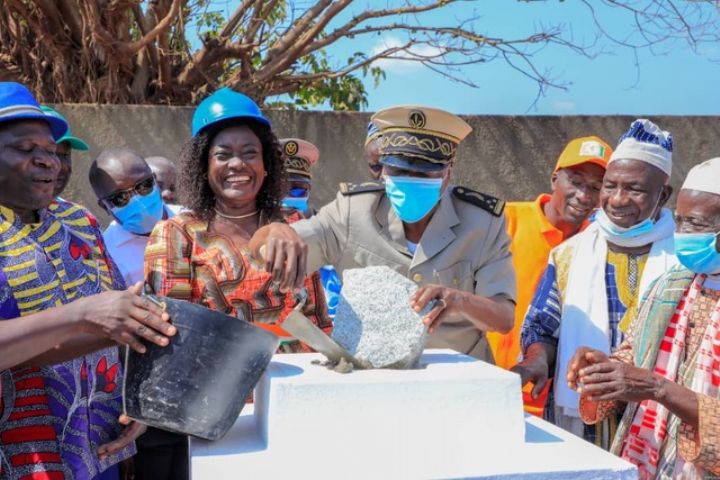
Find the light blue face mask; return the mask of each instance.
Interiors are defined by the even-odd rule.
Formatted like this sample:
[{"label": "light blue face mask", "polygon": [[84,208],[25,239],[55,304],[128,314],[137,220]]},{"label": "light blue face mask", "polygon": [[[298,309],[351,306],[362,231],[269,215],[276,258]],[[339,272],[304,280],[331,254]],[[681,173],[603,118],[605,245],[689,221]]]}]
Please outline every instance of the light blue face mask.
[{"label": "light blue face mask", "polygon": [[281,203],[282,207],[290,209],[296,209],[304,213],[308,208],[308,196],[305,197],[286,197],[282,199]]},{"label": "light blue face mask", "polygon": [[652,216],[631,227],[626,228],[619,226],[612,222],[603,209],[600,208],[596,216],[596,220],[600,228],[610,235],[617,238],[634,238],[648,233],[652,231],[655,225],[655,221]]},{"label": "light blue face mask", "polygon": [[720,254],[717,250],[716,245],[719,233],[707,232],[709,233],[679,233],[675,232],[674,237],[675,253],[681,264],[695,273],[714,274],[720,273]]},{"label": "light blue face mask", "polygon": [[160,191],[156,185],[149,194],[144,196],[137,194],[133,195],[127,205],[123,207],[115,207],[111,208],[112,213],[125,230],[131,233],[139,235],[146,235],[151,233],[156,224],[162,219],[164,211],[164,207]]},{"label": "light blue face mask", "polygon": [[442,186],[443,178],[423,178],[400,176],[385,176],[385,187],[387,196],[395,212],[402,221],[408,223],[416,223],[426,216],[435,206],[439,202]]}]

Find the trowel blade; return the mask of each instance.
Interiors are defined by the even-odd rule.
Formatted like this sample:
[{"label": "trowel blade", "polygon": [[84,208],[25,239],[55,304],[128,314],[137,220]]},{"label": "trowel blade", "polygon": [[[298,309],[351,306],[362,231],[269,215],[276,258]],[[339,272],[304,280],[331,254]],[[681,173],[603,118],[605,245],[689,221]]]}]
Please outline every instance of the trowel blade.
[{"label": "trowel blade", "polygon": [[328,336],[308,318],[296,310],[293,310],[282,323],[281,327],[297,339],[305,343],[313,349],[324,355],[333,362],[337,363],[343,358],[358,368],[364,368],[366,367],[351,354],[334,340]]}]

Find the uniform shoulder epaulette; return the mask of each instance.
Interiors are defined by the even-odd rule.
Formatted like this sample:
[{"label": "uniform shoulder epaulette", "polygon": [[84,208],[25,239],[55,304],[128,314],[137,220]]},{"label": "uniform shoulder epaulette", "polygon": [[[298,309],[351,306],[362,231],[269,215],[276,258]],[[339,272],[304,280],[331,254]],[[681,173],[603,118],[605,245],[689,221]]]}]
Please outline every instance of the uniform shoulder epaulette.
[{"label": "uniform shoulder epaulette", "polygon": [[352,195],[361,193],[381,191],[385,191],[385,186],[383,182],[375,181],[367,181],[369,182],[356,183],[346,182],[340,183],[340,192],[344,195]]},{"label": "uniform shoulder epaulette", "polygon": [[502,215],[505,205],[504,201],[490,195],[484,194],[465,187],[454,187],[453,192],[454,196],[462,200],[472,204],[488,212],[497,217]]}]

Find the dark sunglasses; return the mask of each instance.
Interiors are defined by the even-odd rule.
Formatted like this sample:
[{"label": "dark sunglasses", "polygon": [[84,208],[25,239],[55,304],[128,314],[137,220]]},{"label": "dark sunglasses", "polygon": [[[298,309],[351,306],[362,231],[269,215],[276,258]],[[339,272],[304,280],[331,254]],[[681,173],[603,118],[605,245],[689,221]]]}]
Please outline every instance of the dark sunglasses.
[{"label": "dark sunglasses", "polygon": [[303,197],[308,196],[309,190],[307,187],[294,187],[289,190],[289,195],[290,197],[299,198]]},{"label": "dark sunglasses", "polygon": [[382,171],[383,167],[381,164],[374,164],[368,163],[368,166],[371,171],[375,173],[378,173]]},{"label": "dark sunglasses", "polygon": [[128,204],[133,195],[137,194],[143,196],[150,194],[153,190],[155,185],[154,177],[149,177],[139,181],[133,187],[123,190],[117,191],[102,199],[112,206],[118,208],[122,208]]}]

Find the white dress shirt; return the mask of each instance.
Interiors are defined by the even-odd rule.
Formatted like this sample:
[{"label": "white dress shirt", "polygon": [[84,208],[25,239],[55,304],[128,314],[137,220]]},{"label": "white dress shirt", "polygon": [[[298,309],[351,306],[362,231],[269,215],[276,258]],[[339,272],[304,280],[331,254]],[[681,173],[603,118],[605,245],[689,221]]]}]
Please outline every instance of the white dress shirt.
[{"label": "white dress shirt", "polygon": [[[135,283],[144,281],[144,252],[149,239],[149,235],[139,235],[129,232],[122,227],[117,221],[113,220],[104,232],[103,236],[108,252],[118,267],[128,287],[134,285]],[[169,205],[165,204],[165,209],[168,219],[181,211],[183,207],[175,205]]]}]

